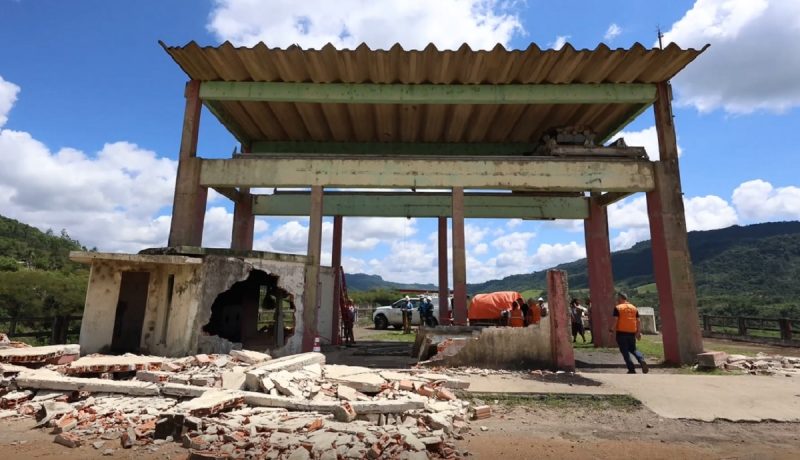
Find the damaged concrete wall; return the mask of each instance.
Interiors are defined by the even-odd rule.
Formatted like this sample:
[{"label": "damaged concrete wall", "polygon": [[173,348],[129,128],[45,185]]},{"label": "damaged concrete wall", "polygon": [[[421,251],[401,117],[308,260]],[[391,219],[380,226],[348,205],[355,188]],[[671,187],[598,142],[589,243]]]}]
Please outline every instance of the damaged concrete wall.
[{"label": "damaged concrete wall", "polygon": [[[294,313],[295,332],[282,347],[270,351],[275,357],[301,352],[303,322],[302,318],[303,306],[302,299],[304,276],[304,262],[297,260],[272,259],[270,254],[263,257],[232,257],[217,255],[207,255],[195,258],[188,257],[179,262],[161,263],[158,255],[125,255],[125,260],[95,259],[91,261],[91,270],[81,330],[80,342],[83,353],[94,353],[108,350],[112,343],[122,275],[126,271],[149,272],[148,293],[140,342],[141,351],[166,356],[182,356],[196,352],[202,329],[210,320],[213,304],[217,297],[238,282],[246,280],[255,268],[278,278],[278,286],[291,296],[296,309]],[[321,329],[326,337],[331,336],[333,293],[333,271],[328,267],[322,267],[321,286],[323,324]]]},{"label": "damaged concrete wall", "polygon": [[328,344],[332,343],[332,338],[339,332],[333,330],[333,313],[335,308],[333,295],[334,285],[334,270],[330,267],[321,267],[319,276],[320,282],[320,290],[318,295],[320,296],[320,308],[317,323],[320,338],[322,344]]},{"label": "damaged concrete wall", "polygon": [[106,347],[110,347],[113,335],[114,323],[121,279],[121,272],[114,264],[102,261],[94,261],[91,265],[88,285],[79,341],[83,353],[95,353]]},{"label": "damaged concrete wall", "polygon": [[505,327],[494,327],[484,328],[476,338],[467,340],[467,344],[453,356],[444,359],[442,363],[451,366],[468,366],[504,369],[523,368],[527,369],[536,368],[553,368],[550,334],[550,326],[548,321],[543,321],[539,324],[531,325],[523,328]]}]

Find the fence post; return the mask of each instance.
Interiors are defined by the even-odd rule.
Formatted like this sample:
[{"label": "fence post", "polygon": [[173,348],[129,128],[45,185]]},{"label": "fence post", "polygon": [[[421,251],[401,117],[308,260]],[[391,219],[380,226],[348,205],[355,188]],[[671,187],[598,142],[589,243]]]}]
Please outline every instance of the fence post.
[{"label": "fence post", "polygon": [[738,334],[741,336],[747,336],[747,329],[746,318],[742,317],[738,317]]},{"label": "fence post", "polygon": [[710,333],[711,332],[711,328],[710,319],[707,314],[702,315],[703,330]]},{"label": "fence post", "polygon": [[787,318],[782,318],[778,320],[779,324],[781,339],[787,341],[792,340],[792,335],[791,320]]}]

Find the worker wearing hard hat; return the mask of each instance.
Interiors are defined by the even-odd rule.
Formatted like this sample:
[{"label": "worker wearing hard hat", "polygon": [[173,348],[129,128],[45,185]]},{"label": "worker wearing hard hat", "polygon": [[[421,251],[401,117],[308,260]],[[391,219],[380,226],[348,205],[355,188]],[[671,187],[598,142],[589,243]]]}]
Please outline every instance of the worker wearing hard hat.
[{"label": "worker wearing hard hat", "polygon": [[528,324],[539,324],[541,320],[541,307],[539,303],[531,297],[527,300],[529,320],[528,318]]}]

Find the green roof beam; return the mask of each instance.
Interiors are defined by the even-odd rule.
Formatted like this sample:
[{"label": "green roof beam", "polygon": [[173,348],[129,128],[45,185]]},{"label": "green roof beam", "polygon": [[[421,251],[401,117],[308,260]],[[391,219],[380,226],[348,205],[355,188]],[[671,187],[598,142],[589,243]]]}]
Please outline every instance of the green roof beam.
[{"label": "green roof beam", "polygon": [[[323,200],[323,214],[327,216],[339,215],[349,217],[411,217],[430,218],[452,216],[452,198],[450,193],[417,193],[331,192],[325,194]],[[519,196],[506,193],[504,194],[466,194],[464,198],[464,210],[466,218],[516,218],[533,220],[540,219],[587,219],[589,211],[588,199],[580,196],[569,197],[559,196]],[[257,195],[253,197],[253,211],[254,215],[277,216],[308,216],[310,211],[310,195],[306,193],[279,193],[272,195]]]},{"label": "green roof beam", "polygon": [[320,83],[256,82],[239,82],[207,81],[201,83],[200,98],[207,101],[250,101],[312,103],[377,104],[651,104],[655,99],[655,85],[635,83],[619,84],[509,84],[498,85],[478,84],[422,84]]}]

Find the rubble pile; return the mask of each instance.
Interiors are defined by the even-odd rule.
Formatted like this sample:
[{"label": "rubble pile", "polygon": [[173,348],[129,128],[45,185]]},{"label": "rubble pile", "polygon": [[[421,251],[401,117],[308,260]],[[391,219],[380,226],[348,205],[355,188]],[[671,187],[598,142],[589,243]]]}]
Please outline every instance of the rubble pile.
[{"label": "rubble pile", "polygon": [[731,371],[743,371],[750,374],[759,375],[783,375],[787,377],[800,376],[800,358],[794,357],[786,357],[778,355],[770,355],[762,353],[758,353],[755,358],[742,355],[728,355],[723,365],[723,369]]},{"label": "rubble pile", "polygon": [[51,429],[55,442],[70,448],[88,444],[110,455],[117,449],[157,449],[160,444],[176,441],[191,451],[190,458],[204,459],[235,458],[316,459],[372,458],[461,458],[451,442],[468,432],[467,415],[483,418],[489,415],[485,407],[471,412],[468,402],[457,399],[454,390],[466,388],[468,383],[450,376],[423,370],[390,371],[355,366],[327,365],[321,353],[306,353],[273,359],[267,354],[246,350],[233,350],[227,355],[196,355],[178,359],[135,355],[112,356],[94,355],[77,358],[75,346],[63,346],[59,351],[48,347],[27,347],[28,354],[0,352],[0,418],[34,416],[38,426]]}]

